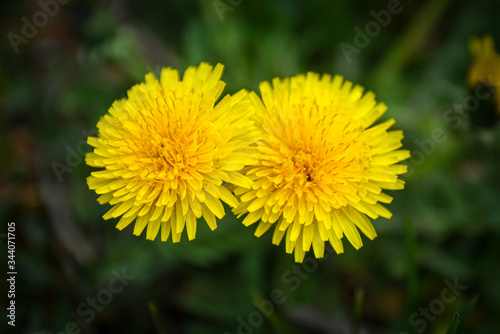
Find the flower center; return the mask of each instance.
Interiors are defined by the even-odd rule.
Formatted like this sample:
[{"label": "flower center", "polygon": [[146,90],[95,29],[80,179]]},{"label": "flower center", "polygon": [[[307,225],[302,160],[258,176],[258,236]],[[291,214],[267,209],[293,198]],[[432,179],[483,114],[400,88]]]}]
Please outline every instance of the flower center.
[{"label": "flower center", "polygon": [[156,182],[166,182],[170,188],[176,189],[180,183],[188,183],[193,189],[201,190],[203,177],[200,173],[209,173],[214,167],[213,157],[215,145],[207,137],[212,133],[206,128],[195,128],[195,119],[190,122],[185,122],[166,120],[159,120],[153,123],[148,120],[142,123],[141,133],[136,142],[134,150],[141,165],[139,169],[140,177]]},{"label": "flower center", "polygon": [[281,163],[276,165],[274,169],[275,175],[274,181],[277,188],[283,188],[304,187],[311,186],[315,178],[316,170],[315,145],[307,145],[300,141],[296,141],[292,148],[282,147],[281,152],[282,152]]}]

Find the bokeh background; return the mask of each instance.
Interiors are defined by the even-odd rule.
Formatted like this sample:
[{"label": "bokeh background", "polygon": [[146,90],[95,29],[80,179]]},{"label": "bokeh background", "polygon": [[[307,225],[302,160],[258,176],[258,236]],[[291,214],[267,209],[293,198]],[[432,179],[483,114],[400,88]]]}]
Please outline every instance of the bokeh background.
[{"label": "bokeh background", "polygon": [[[494,102],[487,98],[471,105],[475,93],[464,86],[471,58],[466,47],[470,36],[490,34],[500,42],[500,1],[402,0],[386,26],[370,32],[367,43],[356,43],[356,27],[363,31],[374,18],[370,12],[385,10],[396,0],[324,1],[203,0],[193,1],[61,1],[32,36],[23,38],[24,16],[30,23],[46,2],[32,1],[3,2],[1,6],[0,84],[1,130],[0,152],[1,290],[1,333],[445,333],[458,322],[460,333],[497,333],[500,323],[500,132]],[[85,180],[92,170],[83,162],[87,135],[95,134],[97,122],[115,100],[126,96],[126,90],[143,79],[147,72],[158,73],[163,66],[175,67],[181,71],[202,61],[225,64],[226,94],[244,88],[257,91],[259,82],[304,72],[336,73],[371,90],[390,107],[383,119],[394,117],[405,134],[404,147],[412,151],[405,190],[390,193],[395,198],[389,209],[395,214],[391,220],[380,218],[373,222],[379,236],[373,241],[364,238],[364,246],[358,251],[344,241],[345,253],[297,266],[283,247],[271,245],[271,232],[258,239],[226,209],[227,214],[213,233],[200,221],[196,240],[188,242],[185,234],[178,245],[132,236],[132,225],[120,232],[113,227],[118,220],[104,221],[101,217],[110,207],[96,203],[97,195],[88,189]],[[16,328],[7,325],[7,225],[12,220],[16,225]],[[121,291],[109,294],[109,285],[118,272],[128,275]],[[274,290],[284,292],[270,308],[268,304]],[[358,47],[347,58],[340,45]],[[14,48],[11,32],[23,39]],[[453,294],[446,281],[461,285]]]}]

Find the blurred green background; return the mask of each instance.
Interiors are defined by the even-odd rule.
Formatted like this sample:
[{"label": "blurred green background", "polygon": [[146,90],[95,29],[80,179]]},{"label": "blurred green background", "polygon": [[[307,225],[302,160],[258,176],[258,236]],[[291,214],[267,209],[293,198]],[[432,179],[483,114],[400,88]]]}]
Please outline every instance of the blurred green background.
[{"label": "blurred green background", "polygon": [[[446,333],[460,313],[460,333],[497,333],[500,326],[500,172],[500,132],[492,99],[475,99],[475,91],[467,91],[465,80],[470,60],[466,43],[472,35],[492,34],[499,42],[500,1],[409,1],[329,1],[252,1],[248,0],[166,1],[72,1],[47,8],[46,21],[41,12],[45,1],[3,2],[0,84],[1,125],[0,170],[2,280],[1,285],[1,333],[438,333]],[[127,89],[142,80],[147,72],[158,73],[163,65],[185,70],[188,65],[197,65],[202,61],[225,64],[226,94],[244,88],[257,91],[260,81],[309,71],[338,74],[373,91],[389,108],[383,119],[394,117],[405,134],[404,147],[412,151],[405,190],[389,193],[396,198],[388,207],[395,214],[391,220],[380,218],[373,222],[379,236],[373,241],[364,238],[364,246],[358,251],[345,241],[345,253],[319,261],[306,260],[303,265],[295,265],[292,255],[285,254],[284,245],[272,246],[270,232],[259,239],[253,236],[255,226],[246,228],[229,212],[214,233],[201,221],[195,241],[188,242],[185,234],[177,245],[133,236],[131,226],[120,232],[113,227],[119,220],[105,221],[101,218],[110,206],[97,204],[97,195],[88,189],[85,180],[92,170],[83,161],[87,135],[95,133],[96,123],[116,99],[125,98]],[[16,225],[16,328],[7,325],[7,225],[12,220]],[[399,8],[382,27],[371,15],[389,8]],[[40,27],[34,32],[22,27],[35,16]],[[340,46],[348,44],[358,50],[346,57]],[[355,28],[365,33],[365,28],[372,29],[364,40]],[[124,271],[121,285],[113,278]],[[448,284],[460,286],[453,293]]]}]

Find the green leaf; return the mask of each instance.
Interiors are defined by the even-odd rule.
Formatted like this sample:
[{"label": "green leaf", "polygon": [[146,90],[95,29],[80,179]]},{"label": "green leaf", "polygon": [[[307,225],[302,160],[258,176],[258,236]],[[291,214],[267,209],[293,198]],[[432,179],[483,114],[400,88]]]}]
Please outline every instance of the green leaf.
[{"label": "green leaf", "polygon": [[477,295],[468,302],[463,309],[461,317],[462,318],[461,325],[456,333],[458,334],[463,333],[465,333],[465,326],[470,315],[476,307],[477,304],[479,299],[479,295]]},{"label": "green leaf", "polygon": [[[273,329],[275,333],[281,334],[288,333],[292,334],[295,333],[292,327],[287,322],[279,313],[277,309],[277,305],[273,304],[272,301],[268,300],[261,294],[257,292],[252,292],[251,296],[253,300],[253,304],[258,308],[260,312],[266,316],[265,320],[266,319]],[[271,310],[268,309],[271,307]]]},{"label": "green leaf", "polygon": [[452,324],[451,323],[449,330],[448,328],[447,334],[456,334],[460,324],[460,316],[458,312],[456,312],[453,319]]}]

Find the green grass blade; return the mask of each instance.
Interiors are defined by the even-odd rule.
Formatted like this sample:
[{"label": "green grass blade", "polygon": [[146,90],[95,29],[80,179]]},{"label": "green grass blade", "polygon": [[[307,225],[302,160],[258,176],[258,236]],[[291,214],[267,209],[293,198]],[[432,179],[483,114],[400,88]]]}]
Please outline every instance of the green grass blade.
[{"label": "green grass blade", "polygon": [[466,304],[461,314],[461,324],[456,334],[460,334],[465,333],[465,326],[469,317],[476,307],[479,299],[479,295],[477,295]]},{"label": "green grass blade", "polygon": [[408,216],[404,218],[405,236],[406,251],[405,266],[406,276],[407,278],[406,285],[407,303],[406,308],[408,317],[417,307],[418,283],[418,277],[417,270],[418,272],[417,257],[417,243],[416,234],[412,218]]},{"label": "green grass blade", "polygon": [[447,334],[456,334],[460,324],[460,316],[458,312],[456,312],[454,316],[453,320],[447,332]]}]

